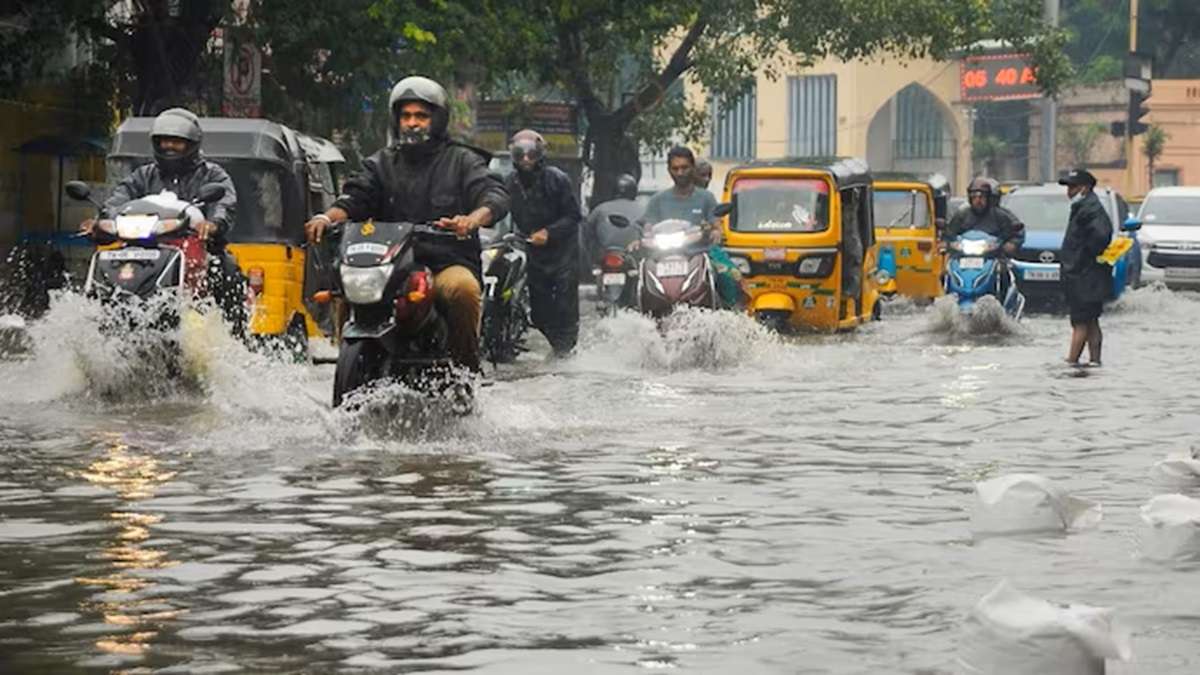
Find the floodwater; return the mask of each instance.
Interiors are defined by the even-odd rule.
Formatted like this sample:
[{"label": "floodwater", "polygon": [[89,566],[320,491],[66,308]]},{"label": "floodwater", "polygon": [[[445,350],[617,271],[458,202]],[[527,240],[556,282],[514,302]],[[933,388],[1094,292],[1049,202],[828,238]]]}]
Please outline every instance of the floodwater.
[{"label": "floodwater", "polygon": [[[1154,563],[1139,554],[1139,506],[1155,495],[1178,490],[1153,484],[1149,468],[1166,454],[1200,444],[1200,296],[1140,288],[1105,316],[1105,366],[1072,371],[1061,364],[1069,328],[1062,317],[1027,317],[1019,326],[966,324],[944,305],[890,307],[883,321],[847,335],[777,339],[741,316],[687,314],[660,334],[649,320],[630,315],[587,321],[579,354],[566,361],[544,361],[539,349],[499,372],[470,417],[456,420],[390,394],[354,415],[329,410],[331,367],[289,364],[246,352],[211,332],[195,346],[186,386],[164,386],[154,368],[125,359],[92,328],[86,303],[68,296],[23,335],[0,329],[0,586],[0,673],[362,672],[611,673],[670,669],[690,673],[951,673],[964,621],[974,604],[1001,580],[1046,600],[1111,607],[1133,636],[1134,659],[1118,672],[1166,675],[1200,673],[1200,599],[1197,562]],[[1012,472],[1039,473],[1104,506],[1099,526],[1068,534],[973,539],[967,525],[975,481]]]}]

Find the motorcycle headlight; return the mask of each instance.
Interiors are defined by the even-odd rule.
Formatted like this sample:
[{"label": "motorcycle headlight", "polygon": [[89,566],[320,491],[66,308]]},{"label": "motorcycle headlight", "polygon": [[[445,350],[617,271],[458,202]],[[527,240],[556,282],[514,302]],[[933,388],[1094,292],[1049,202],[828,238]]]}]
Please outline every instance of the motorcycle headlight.
[{"label": "motorcycle headlight", "polygon": [[970,256],[981,256],[988,252],[990,247],[988,242],[984,240],[973,240],[961,242],[959,250],[964,254]]},{"label": "motorcycle headlight", "polygon": [[358,267],[342,266],[340,270],[344,295],[348,302],[355,304],[372,304],[380,301],[387,283],[391,276],[393,269],[392,263],[370,267]]},{"label": "motorcycle headlight", "polygon": [[805,275],[813,275],[817,274],[821,267],[822,263],[822,258],[818,257],[806,257],[800,261],[797,269],[800,274]]},{"label": "motorcycle headlight", "polygon": [[654,235],[654,246],[661,250],[677,248],[683,246],[686,240],[687,233],[683,232],[675,232],[667,234]]},{"label": "motorcycle headlight", "polygon": [[883,285],[887,284],[891,279],[891,275],[889,271],[885,269],[878,269],[876,273],[876,280],[878,284]]}]

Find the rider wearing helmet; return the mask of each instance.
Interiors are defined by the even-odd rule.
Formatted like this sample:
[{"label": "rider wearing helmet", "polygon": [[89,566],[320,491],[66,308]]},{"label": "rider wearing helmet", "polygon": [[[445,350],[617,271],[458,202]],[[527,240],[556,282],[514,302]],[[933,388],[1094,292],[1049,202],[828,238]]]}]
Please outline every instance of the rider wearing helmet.
[{"label": "rider wearing helmet", "polygon": [[578,297],[579,267],[578,239],[581,210],[575,189],[566,173],[556,167],[546,165],[546,142],[537,131],[526,129],[517,132],[511,139],[510,148],[515,171],[506,178],[506,186],[512,197],[512,219],[516,230],[530,239],[528,286],[530,291],[531,321],[546,337],[558,357],[573,350],[578,337],[579,319]]},{"label": "rider wearing helmet", "polygon": [[968,190],[969,208],[961,209],[954,214],[943,231],[942,240],[952,241],[966,231],[979,230],[996,237],[1002,244],[1004,252],[1010,256],[1016,253],[1025,239],[1024,226],[1015,214],[999,205],[1000,194],[998,182],[991,178],[977,177],[970,183]]},{"label": "rider wearing helmet", "polygon": [[[175,193],[178,198],[189,201],[197,197],[201,187],[217,183],[225,188],[224,196],[216,202],[200,205],[205,221],[191,225],[199,237],[206,241],[209,252],[219,264],[219,269],[209,269],[209,280],[216,298],[227,318],[239,333],[244,326],[244,278],[234,258],[225,248],[236,218],[237,195],[232,179],[220,165],[204,159],[201,149],[203,135],[198,116],[183,108],[171,108],[156,116],[150,132],[154,161],[139,167],[115,185],[104,204],[104,212],[115,215],[122,206],[131,201],[166,190]],[[90,233],[94,221],[89,219],[82,224],[81,229]]]},{"label": "rider wearing helmet", "polygon": [[395,84],[390,96],[389,145],[364,160],[362,171],[345,182],[342,194],[326,212],[313,217],[305,226],[310,241],[319,243],[327,226],[347,220],[430,222],[458,233],[458,240],[418,240],[415,251],[419,260],[434,272],[434,293],[439,304],[445,309],[450,331],[451,356],[457,364],[479,371],[479,332],[481,308],[481,274],[479,227],[488,226],[506,216],[510,199],[501,181],[488,171],[489,153],[449,139],[447,131],[449,122],[448,96],[442,86],[426,77],[410,76]]},{"label": "rider wearing helmet", "polygon": [[[587,260],[593,265],[598,265],[608,249],[625,249],[633,242],[641,239],[641,230],[636,224],[643,214],[643,207],[636,202],[638,187],[637,180],[630,174],[622,174],[617,177],[615,198],[598,204],[583,222],[583,240],[587,249]],[[624,228],[613,225],[609,219],[610,215],[622,215],[632,224]]]}]

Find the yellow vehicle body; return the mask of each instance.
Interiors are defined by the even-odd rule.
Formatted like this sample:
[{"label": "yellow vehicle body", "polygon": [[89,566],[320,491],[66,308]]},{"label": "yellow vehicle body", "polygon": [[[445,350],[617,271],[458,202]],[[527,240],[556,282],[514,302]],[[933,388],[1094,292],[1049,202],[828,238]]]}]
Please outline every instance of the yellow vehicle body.
[{"label": "yellow vehicle body", "polygon": [[[895,279],[888,279],[881,290],[886,294],[894,294],[920,300],[932,300],[944,294],[943,277],[946,256],[939,250],[934,191],[928,183],[919,181],[877,180],[873,181],[876,204],[875,233],[880,246],[892,247],[896,263]],[[916,217],[903,220],[893,225],[891,211],[878,208],[882,201],[890,195],[899,195],[914,199],[917,207],[911,212]]]},{"label": "yellow vehicle body", "polygon": [[[857,160],[834,160],[838,165],[851,161],[859,183],[850,187],[840,183],[838,169],[822,165],[833,160],[789,160],[778,162],[760,162],[734,168],[727,176],[723,201],[734,203],[733,212],[721,220],[725,248],[742,270],[748,295],[748,312],[763,320],[781,316],[793,328],[822,331],[850,330],[876,316],[879,292],[875,278],[877,249],[869,226],[864,225],[863,263],[858,273],[859,293],[845,293],[843,278],[846,263],[843,252],[843,199],[849,190],[857,190],[857,200],[866,200],[866,207],[856,210],[870,219],[870,182],[865,163]],[[822,231],[789,232],[747,231],[740,222],[737,228],[732,226],[741,211],[734,199],[741,181],[769,182],[796,180],[821,181],[827,192],[827,227]],[[801,276],[801,261],[806,258],[819,259],[818,272]]]},{"label": "yellow vehicle body", "polygon": [[292,325],[302,323],[306,336],[315,337],[323,334],[306,309],[304,299],[305,252],[302,248],[286,243],[232,243],[227,247],[235,257],[243,274],[250,278],[262,278],[261,290],[255,293],[248,329],[252,335],[269,336],[280,336],[285,334]]}]

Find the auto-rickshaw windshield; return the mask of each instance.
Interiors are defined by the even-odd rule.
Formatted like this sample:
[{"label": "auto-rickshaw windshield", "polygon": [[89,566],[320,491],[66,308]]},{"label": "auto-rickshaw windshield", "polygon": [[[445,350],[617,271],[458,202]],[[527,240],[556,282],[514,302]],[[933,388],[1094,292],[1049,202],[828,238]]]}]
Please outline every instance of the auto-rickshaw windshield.
[{"label": "auto-rickshaw windshield", "polygon": [[730,217],[730,229],[740,232],[779,233],[804,233],[825,231],[828,227],[828,184],[821,179],[748,178],[735,181],[733,188],[736,206]]},{"label": "auto-rickshaw windshield", "polygon": [[927,199],[925,194],[915,190],[881,190],[877,188],[874,192],[875,227],[910,228],[919,228],[930,227],[931,223],[929,216]]}]

